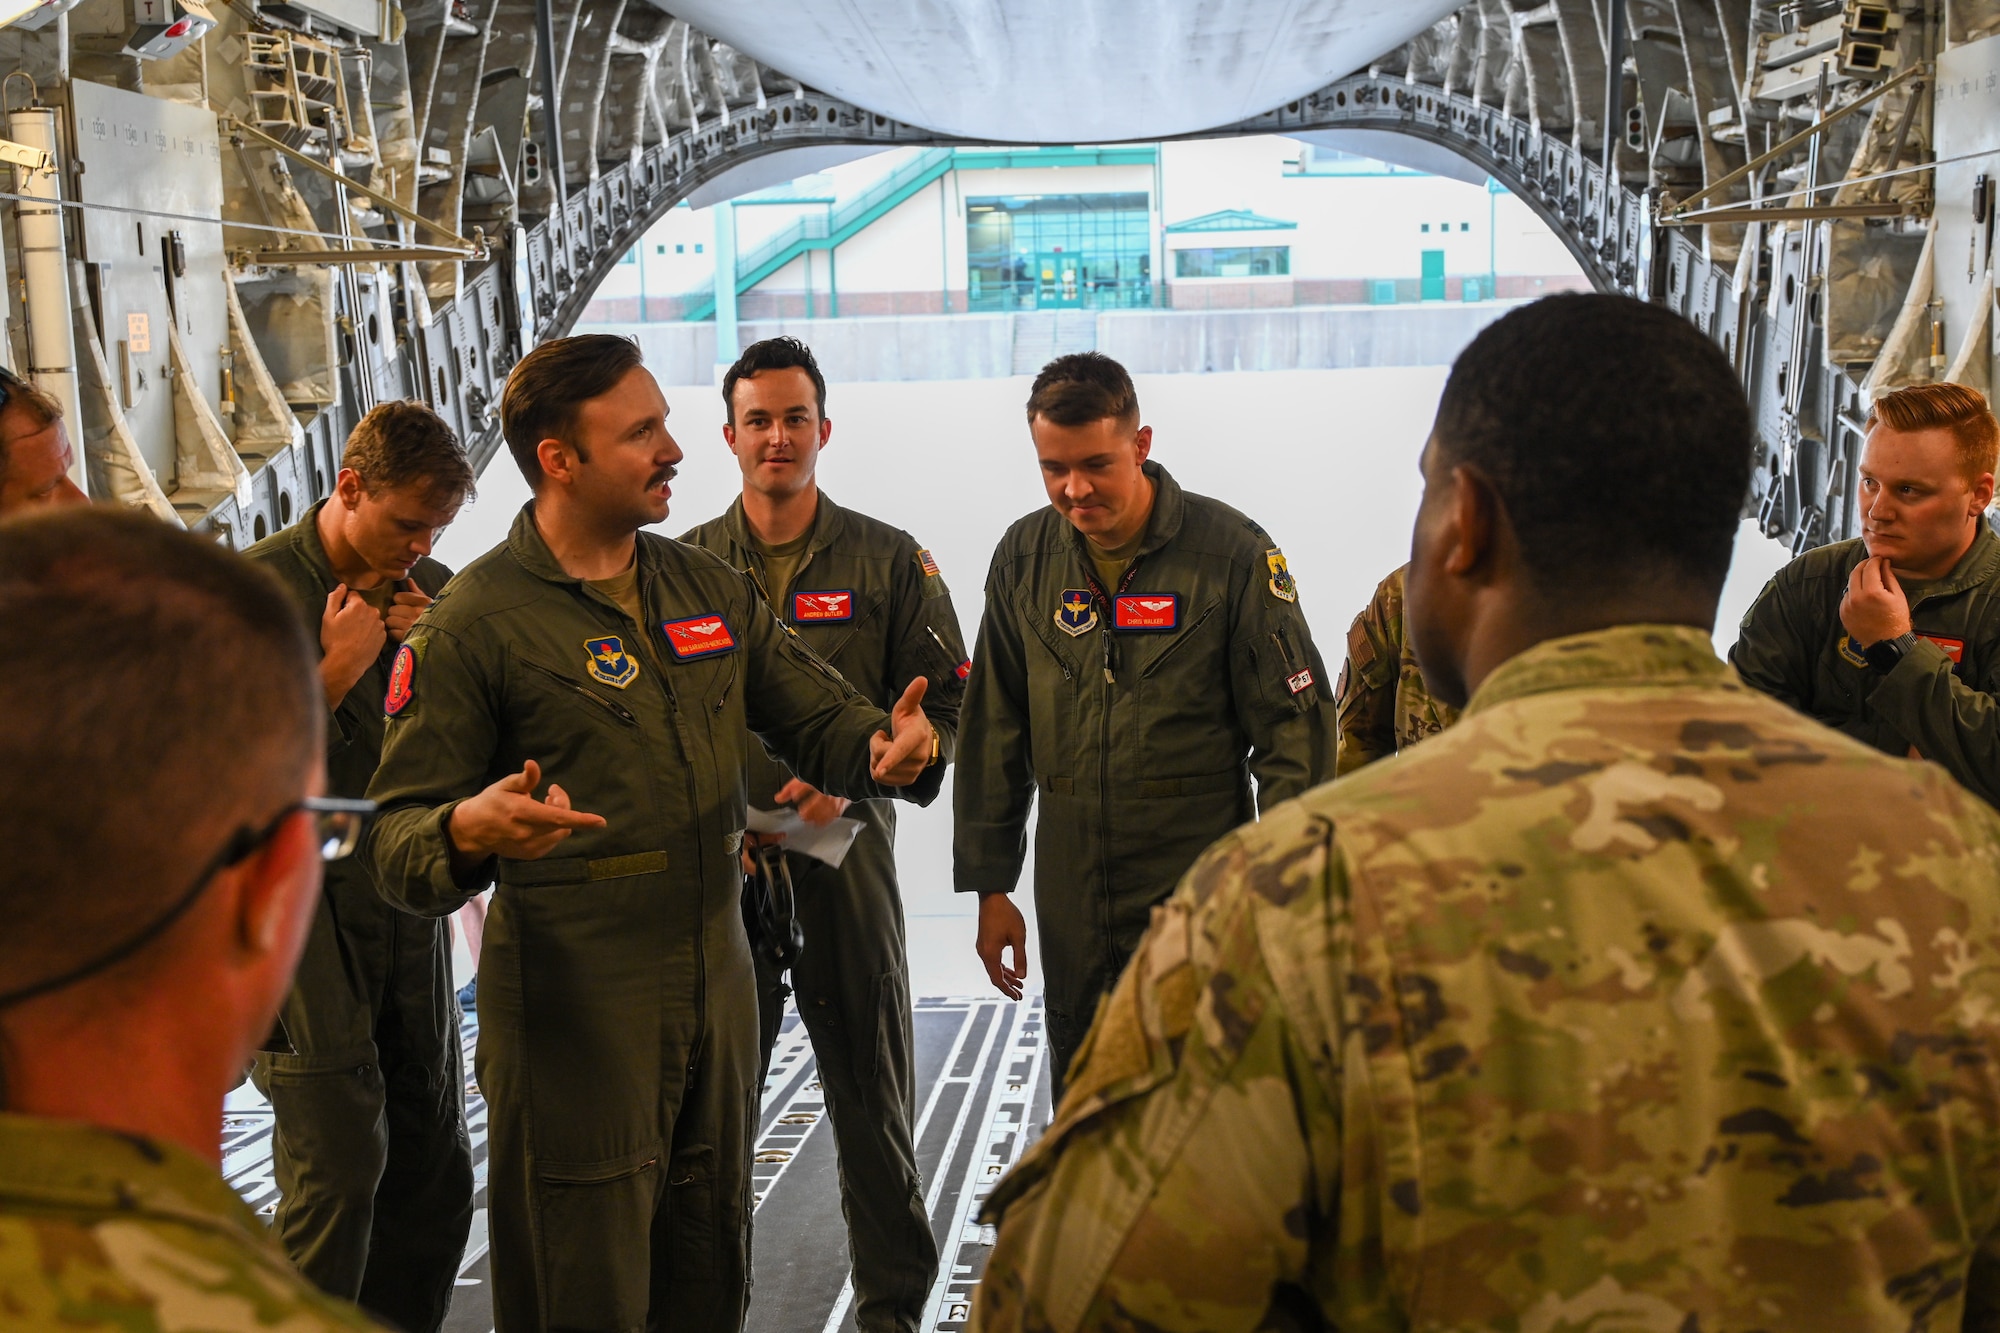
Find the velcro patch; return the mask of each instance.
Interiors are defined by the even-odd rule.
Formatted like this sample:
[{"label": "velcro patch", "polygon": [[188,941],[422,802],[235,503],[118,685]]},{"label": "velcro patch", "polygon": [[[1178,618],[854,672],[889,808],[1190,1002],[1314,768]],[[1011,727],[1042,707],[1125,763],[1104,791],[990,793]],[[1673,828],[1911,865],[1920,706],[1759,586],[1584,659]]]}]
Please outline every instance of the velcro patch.
[{"label": "velcro patch", "polygon": [[414,646],[406,642],[399,647],[392,664],[383,706],[386,717],[396,717],[414,699],[414,674],[417,662]]},{"label": "velcro patch", "polygon": [[793,619],[801,623],[818,623],[850,621],[853,617],[853,591],[796,592],[793,597]]},{"label": "velcro patch", "polygon": [[916,553],[916,558],[923,573],[928,577],[941,577],[940,568],[929,550],[924,548],[919,548]]},{"label": "velcro patch", "polygon": [[1123,631],[1169,631],[1177,628],[1179,621],[1179,594],[1166,593],[1120,594],[1114,602],[1114,628]]},{"label": "velcro patch", "polygon": [[1286,678],[1286,685],[1291,695],[1295,696],[1312,687],[1316,683],[1311,669],[1304,669]]},{"label": "velcro patch", "polygon": [[684,661],[736,651],[738,644],[722,615],[712,614],[662,623],[661,628],[676,659]]},{"label": "velcro patch", "polygon": [[1942,649],[1954,665],[1962,663],[1964,651],[1964,640],[1955,638],[1919,632],[1917,637],[1927,640]]}]

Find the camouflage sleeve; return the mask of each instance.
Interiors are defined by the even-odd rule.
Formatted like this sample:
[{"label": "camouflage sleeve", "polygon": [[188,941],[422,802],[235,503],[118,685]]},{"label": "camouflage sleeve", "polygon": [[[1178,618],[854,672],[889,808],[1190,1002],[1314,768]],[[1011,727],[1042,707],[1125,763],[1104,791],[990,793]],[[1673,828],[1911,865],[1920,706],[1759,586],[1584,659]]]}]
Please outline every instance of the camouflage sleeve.
[{"label": "camouflage sleeve", "polygon": [[1771,579],[1752,604],[1741,622],[1738,639],[1728,652],[1728,660],[1747,685],[1799,711],[1805,711],[1812,694],[1812,675],[1821,647],[1803,630],[1799,583],[1787,567]]},{"label": "camouflage sleeve", "polygon": [[956,892],[1013,892],[1026,858],[1026,828],[1035,795],[1029,727],[1028,673],[1019,626],[1005,581],[1003,545],[988,573],[985,606],[963,703],[954,786],[953,832],[954,886]]},{"label": "camouflage sleeve", "polygon": [[1224,1331],[1278,1326],[1273,1313],[1300,1299],[1313,1304],[1339,1267],[1330,1253],[1335,1228],[1321,1224],[1334,1197],[1341,1167],[1338,1048],[1330,1033],[1331,1004],[1340,991],[1334,933],[1306,932],[1322,945],[1316,968],[1272,970],[1267,941],[1300,933],[1296,913],[1322,911],[1333,855],[1330,826],[1290,805],[1210,848],[1161,910],[1085,1041],[1054,1126],[995,1191],[982,1220],[1000,1222],[998,1240],[978,1289],[972,1327],[986,1331],[1096,1328]]},{"label": "camouflage sleeve", "polygon": [[1325,668],[1300,606],[1297,586],[1278,548],[1261,551],[1234,595],[1230,687],[1237,715],[1250,739],[1249,767],[1256,779],[1258,809],[1264,811],[1333,777],[1336,745],[1335,717],[1327,701]]},{"label": "camouflage sleeve", "polygon": [[1336,707],[1339,728],[1337,774],[1345,775],[1396,752],[1395,709],[1400,657],[1400,615],[1390,618],[1386,600],[1390,580],[1384,580],[1365,609],[1355,618],[1347,637],[1347,657],[1339,679]]},{"label": "camouflage sleeve", "polygon": [[382,701],[387,717],[382,758],[367,792],[379,809],[361,849],[381,894],[398,908],[423,916],[447,916],[491,883],[490,865],[464,882],[454,876],[446,825],[456,804],[497,780],[498,726],[482,662],[454,632],[420,624],[399,649],[391,671],[390,696]]},{"label": "camouflage sleeve", "polygon": [[1896,667],[1876,683],[1866,699],[1869,711],[1896,729],[1922,757],[1936,763],[1984,801],[2000,807],[2000,700],[1957,679],[1950,656],[1938,644],[1922,638]]}]

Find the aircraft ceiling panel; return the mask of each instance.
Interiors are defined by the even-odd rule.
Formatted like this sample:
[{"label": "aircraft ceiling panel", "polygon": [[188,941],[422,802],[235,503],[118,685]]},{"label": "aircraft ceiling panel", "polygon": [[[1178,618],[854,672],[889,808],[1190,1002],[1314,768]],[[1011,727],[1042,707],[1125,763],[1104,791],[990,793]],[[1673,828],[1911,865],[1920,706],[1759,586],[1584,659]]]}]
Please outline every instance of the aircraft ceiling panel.
[{"label": "aircraft ceiling panel", "polygon": [[1229,5],[1173,0],[1136,8],[1126,0],[777,0],[750,6],[736,0],[672,0],[671,12],[769,66],[871,110],[937,131],[990,142],[1103,142],[1196,132],[1258,115],[1365,66],[1455,10],[1455,0],[1415,0],[1390,6],[1377,0],[1246,0]]}]

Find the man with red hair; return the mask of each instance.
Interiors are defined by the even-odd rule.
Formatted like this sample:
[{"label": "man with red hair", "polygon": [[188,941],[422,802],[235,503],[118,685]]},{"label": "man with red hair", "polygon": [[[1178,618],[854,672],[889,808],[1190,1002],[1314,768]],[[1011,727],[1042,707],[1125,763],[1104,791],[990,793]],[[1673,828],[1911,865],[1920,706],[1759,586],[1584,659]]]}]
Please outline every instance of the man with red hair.
[{"label": "man with red hair", "polygon": [[1994,497],[2000,425],[1978,391],[1950,382],[1888,392],[1874,402],[1859,466],[1861,537],[1809,551],[1774,576],[1748,612],[1729,660],[1748,684],[1889,754],[1910,754],[1934,761],[1989,803],[2000,803],[2000,542],[1984,516]]}]

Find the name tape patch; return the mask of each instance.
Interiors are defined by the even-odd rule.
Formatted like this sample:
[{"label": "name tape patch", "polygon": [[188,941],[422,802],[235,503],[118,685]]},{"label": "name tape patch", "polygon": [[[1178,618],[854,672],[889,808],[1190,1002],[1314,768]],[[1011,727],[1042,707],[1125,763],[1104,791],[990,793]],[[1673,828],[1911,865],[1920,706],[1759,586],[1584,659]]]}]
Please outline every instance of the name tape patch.
[{"label": "name tape patch", "polygon": [[684,661],[735,651],[738,644],[726,622],[719,614],[712,614],[662,623],[661,628],[676,659]]},{"label": "name tape patch", "polygon": [[405,642],[399,648],[393,661],[384,700],[384,714],[389,717],[396,717],[414,698],[414,674],[417,660],[414,646]]},{"label": "name tape patch", "polygon": [[1305,669],[1286,678],[1287,687],[1291,695],[1295,696],[1312,687],[1315,683],[1314,676],[1310,669]]},{"label": "name tape patch", "polygon": [[1156,632],[1173,630],[1179,626],[1179,594],[1164,593],[1120,594],[1114,601],[1114,627],[1119,630]]},{"label": "name tape patch", "polygon": [[1962,664],[1964,652],[1964,640],[1955,638],[1919,632],[1918,637],[1927,640],[1942,649],[1954,665]]},{"label": "name tape patch", "polygon": [[802,623],[820,623],[850,621],[853,617],[853,591],[821,591],[794,593],[793,620]]}]

